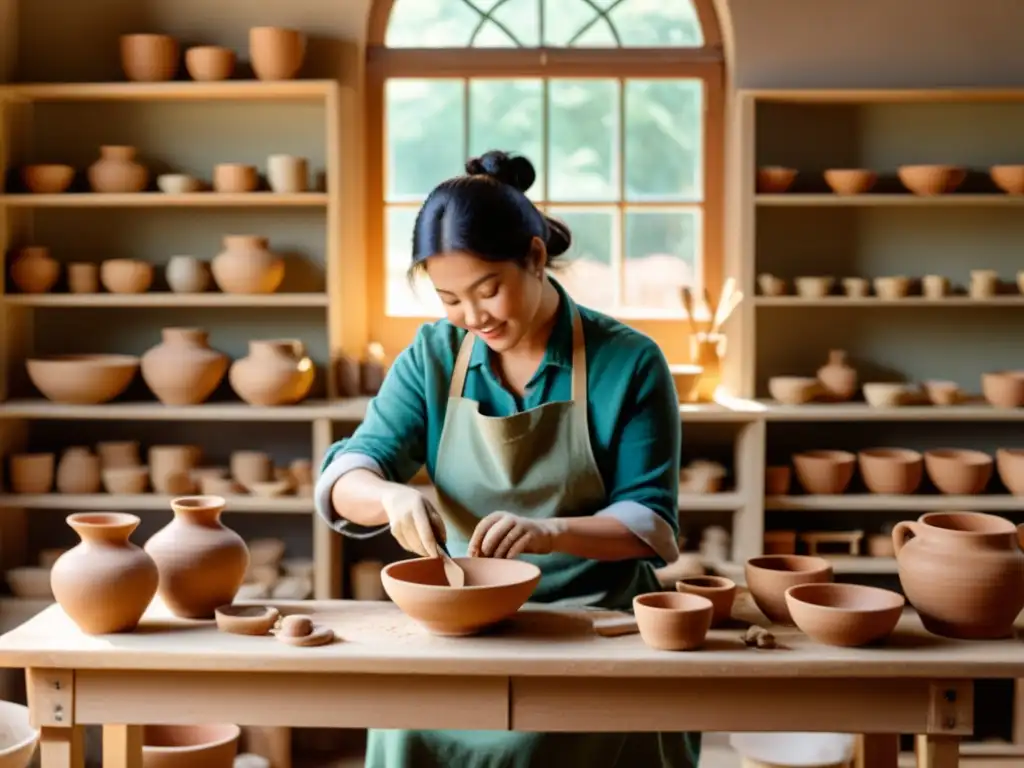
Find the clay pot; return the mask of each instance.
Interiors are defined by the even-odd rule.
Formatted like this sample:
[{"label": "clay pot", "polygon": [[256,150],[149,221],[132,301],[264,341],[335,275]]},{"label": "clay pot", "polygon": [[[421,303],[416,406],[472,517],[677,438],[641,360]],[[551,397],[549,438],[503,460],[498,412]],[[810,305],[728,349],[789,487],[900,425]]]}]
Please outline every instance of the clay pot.
[{"label": "clay pot", "polygon": [[198,293],[206,291],[210,284],[211,278],[208,263],[191,256],[183,255],[172,256],[166,268],[165,275],[168,285],[173,292],[180,293]]},{"label": "clay pot", "polygon": [[302,341],[291,339],[275,340],[254,340],[249,342],[249,355],[234,362],[229,369],[229,383],[242,400],[251,405],[272,406],[297,403],[307,396],[313,384],[316,371],[314,363],[305,353]]},{"label": "clay pot", "polygon": [[856,647],[879,641],[891,634],[898,623],[905,605],[904,596],[892,591],[863,585],[830,583],[826,584],[804,584],[791,587],[785,593],[787,606],[796,626],[812,639],[822,644],[845,647]]},{"label": "clay pot", "polygon": [[148,184],[149,173],[145,166],[135,161],[137,151],[134,146],[116,145],[100,146],[100,158],[88,168],[87,176],[92,190],[99,193],[119,193],[128,194],[142,192]]},{"label": "clay pot", "polygon": [[129,80],[144,82],[170,81],[174,78],[178,69],[179,49],[177,41],[168,35],[156,34],[129,34],[120,36],[120,49],[122,69]]},{"label": "clay pot", "polygon": [[823,391],[819,380],[811,377],[779,376],[770,378],[768,382],[768,389],[771,397],[781,403],[791,405],[801,405],[813,400]]},{"label": "clay pot", "polygon": [[985,398],[993,407],[1004,408],[1015,408],[1024,407],[1024,371],[1002,371],[982,374],[982,392]]},{"label": "clay pot", "polygon": [[182,495],[194,491],[195,483],[192,477],[192,472],[200,460],[201,456],[198,447],[187,445],[154,445],[149,448],[148,457],[149,474],[155,492],[170,495]]},{"label": "clay pot", "polygon": [[897,174],[900,181],[908,190],[918,195],[936,195],[953,192],[966,179],[966,171],[963,167],[948,165],[904,165],[898,167]]},{"label": "clay pot", "polygon": [[996,454],[996,464],[1000,480],[1013,496],[1024,496],[1024,449],[1016,449],[998,448]]},{"label": "clay pot", "polygon": [[223,163],[215,165],[213,173],[213,190],[219,193],[248,193],[256,190],[259,183],[259,176],[255,166],[236,163]]},{"label": "clay pot", "polygon": [[999,275],[996,270],[986,269],[979,270],[971,270],[970,275],[970,282],[968,290],[969,296],[974,299],[985,299],[993,297],[998,292],[999,286]]},{"label": "clay pot", "polygon": [[269,455],[263,452],[255,451],[234,451],[230,457],[230,472],[233,479],[243,485],[248,486],[270,481],[273,477],[273,463]]},{"label": "clay pot", "polygon": [[300,70],[305,57],[307,41],[306,36],[298,30],[267,26],[251,28],[249,34],[249,50],[252,67],[259,80],[288,80],[294,78]]},{"label": "clay pot", "polygon": [[53,485],[55,457],[53,453],[22,453],[11,455],[10,460],[10,479],[11,489],[14,493],[25,494],[38,494],[49,493]]},{"label": "clay pot", "polygon": [[71,354],[30,359],[26,360],[26,370],[31,381],[44,396],[51,401],[71,404],[90,405],[108,402],[124,392],[134,378],[139,366],[139,358],[129,355],[88,354],[78,355]]},{"label": "clay pot", "polygon": [[800,584],[832,582],[834,578],[833,569],[828,561],[820,557],[784,554],[786,555],[766,555],[749,559],[745,565],[745,576],[747,585],[758,609],[774,624],[793,624],[784,593],[791,587]]},{"label": "clay pot", "polygon": [[998,639],[1012,636],[1014,622],[1024,605],[1024,555],[1018,545],[1018,526],[998,516],[972,512],[933,512],[922,515],[916,522],[902,520],[894,528],[892,534],[901,585],[908,600],[917,611],[925,628],[939,636],[963,639]]},{"label": "clay pot", "polygon": [[835,284],[835,278],[828,276],[801,276],[795,278],[794,282],[798,295],[802,298],[816,299],[817,298],[824,298],[830,294]]},{"label": "clay pot", "polygon": [[766,531],[763,536],[763,555],[782,555],[795,554],[797,547],[797,534],[795,530],[776,530],[772,531]]},{"label": "clay pot", "polygon": [[856,277],[849,277],[841,279],[845,295],[849,298],[862,298],[869,296],[870,287],[870,283],[866,278]]},{"label": "clay pot", "polygon": [[130,440],[128,441],[103,441],[96,444],[96,451],[100,458],[102,468],[108,468],[137,466],[140,464],[139,441]]},{"label": "clay pot", "polygon": [[1018,165],[995,165],[990,167],[989,174],[991,179],[995,185],[1005,192],[1012,195],[1017,195],[1024,194],[1024,165],[1016,164]]},{"label": "clay pot", "polygon": [[934,449],[924,453],[925,468],[930,480],[942,493],[950,495],[972,495],[982,493],[991,479],[994,468],[994,458],[985,452],[966,449]]},{"label": "clay pot", "polygon": [[29,192],[36,194],[56,194],[65,192],[74,180],[75,170],[72,166],[63,164],[35,164],[23,167],[21,171],[22,180]]},{"label": "clay pot", "polygon": [[156,563],[160,574],[159,594],[170,610],[179,617],[194,619],[212,619],[216,607],[231,603],[244,578],[249,562],[248,550],[243,539],[219,520],[227,501],[222,496],[184,496],[171,501],[174,519],[146,542],[145,549]]},{"label": "clay pot", "polygon": [[121,294],[133,294],[145,292],[151,287],[153,276],[153,265],[145,261],[134,259],[110,259],[102,262],[100,266],[100,281],[109,292]]},{"label": "clay pot", "polygon": [[276,193],[300,193],[308,191],[308,163],[306,158],[289,155],[280,154],[269,156],[267,176],[269,185],[272,191]]},{"label": "clay pot", "polygon": [[188,49],[185,54],[185,66],[190,77],[197,81],[221,81],[229,79],[234,71],[236,60],[235,52],[230,49],[212,45],[210,46],[196,46]]},{"label": "clay pot", "polygon": [[917,490],[923,480],[923,457],[921,453],[909,449],[891,448],[873,448],[860,451],[857,456],[861,477],[869,491],[876,494],[899,495],[912,494]]},{"label": "clay pot", "polygon": [[821,384],[825,395],[830,399],[837,401],[848,401],[857,393],[858,385],[858,372],[847,363],[847,353],[843,350],[830,350],[828,357],[828,362],[817,371],[817,377]]},{"label": "clay pot", "polygon": [[909,278],[904,276],[885,276],[876,278],[873,282],[875,292],[879,299],[886,300],[897,300],[905,298],[909,293],[911,282]]},{"label": "clay pot", "polygon": [[51,571],[51,584],[56,601],[84,633],[101,634],[133,631],[157,591],[158,578],[157,567],[149,555],[128,539],[140,522],[140,518],[131,514],[102,512],[73,514],[67,517],[67,523],[81,537],[81,543],[58,558]]},{"label": "clay pot", "polygon": [[48,248],[39,246],[21,248],[15,253],[11,269],[11,280],[22,293],[35,294],[46,293],[54,286],[60,274],[60,265],[58,261],[50,257]]},{"label": "clay pot", "polygon": [[786,280],[767,273],[758,275],[757,282],[763,296],[782,296],[786,294]]},{"label": "clay pot", "polygon": [[865,169],[829,169],[823,172],[824,179],[828,185],[836,194],[847,195],[866,193],[873,187],[877,179],[877,172]]},{"label": "clay pot", "polygon": [[807,493],[829,495],[842,494],[851,482],[855,469],[856,457],[853,453],[837,450],[812,450],[794,454],[792,458],[797,478]]},{"label": "clay pot", "polygon": [[232,768],[236,757],[241,730],[239,726],[231,724],[209,725],[146,725],[143,730],[142,745],[142,768]]},{"label": "clay pot", "polygon": [[385,592],[404,613],[434,634],[448,636],[472,635],[515,614],[532,594],[540,579],[540,570],[536,565],[521,560],[511,559],[458,557],[453,559],[465,572],[465,587],[449,587],[442,558],[419,558],[394,562],[382,569],[381,578]]},{"label": "clay pot", "polygon": [[948,381],[931,380],[923,383],[923,390],[930,403],[937,406],[945,406],[954,405],[962,401],[965,396],[963,391],[956,382]]},{"label": "clay pot", "polygon": [[101,469],[101,481],[106,492],[115,495],[132,495],[145,493],[149,485],[150,475],[149,466],[121,466],[119,467],[108,467]]},{"label": "clay pot", "polygon": [[868,556],[874,558],[883,558],[894,557],[895,551],[893,547],[891,533],[869,535],[866,540],[866,547]]},{"label": "clay pot", "polygon": [[220,289],[227,293],[252,294],[266,294],[275,292],[283,280],[285,266],[282,258],[268,249],[268,239],[262,236],[242,235],[230,235],[223,238],[223,251],[212,260],[211,265],[214,279]]},{"label": "clay pot", "polygon": [[766,468],[765,489],[765,494],[769,496],[787,495],[790,489],[792,476],[792,469],[788,466],[770,466]]},{"label": "clay pot", "polygon": [[781,193],[787,191],[794,181],[798,173],[796,169],[780,166],[764,166],[757,169],[756,178],[756,192],[761,193]]},{"label": "clay pot", "polygon": [[202,187],[202,183],[195,178],[187,174],[173,173],[159,175],[156,180],[157,188],[165,194],[174,195],[191,194],[201,191]]},{"label": "clay pot", "polygon": [[711,601],[705,597],[687,593],[656,592],[636,596],[633,600],[634,613],[641,638],[650,647],[658,650],[675,651],[694,650],[702,646],[712,623],[714,607]]},{"label": "clay pot", "polygon": [[98,493],[101,489],[101,465],[100,458],[85,447],[72,447],[65,450],[58,464],[56,472],[56,486],[59,493],[74,494],[87,494]]},{"label": "clay pot", "polygon": [[192,405],[205,402],[219,385],[228,369],[229,361],[226,355],[211,348],[208,343],[208,332],[199,328],[164,328],[161,333],[162,342],[146,352],[141,359],[141,370],[144,381],[162,403],[170,405]]},{"label": "clay pot", "polygon": [[681,579],[676,582],[676,592],[697,595],[709,599],[713,606],[713,613],[711,626],[719,626],[729,622],[737,590],[736,584],[728,578],[716,576],[694,576]]},{"label": "clay pot", "polygon": [[864,384],[862,388],[866,402],[871,406],[877,408],[892,408],[910,404],[916,400],[919,392],[918,388],[912,385],[902,383],[880,382],[869,382]]},{"label": "clay pot", "polygon": [[69,292],[77,294],[89,294],[98,292],[100,286],[98,265],[90,262],[81,262],[77,263],[70,263],[67,268]]},{"label": "clay pot", "polygon": [[921,279],[922,289],[922,293],[925,298],[934,299],[940,299],[945,297],[949,292],[950,287],[948,278],[941,275],[926,275]]}]

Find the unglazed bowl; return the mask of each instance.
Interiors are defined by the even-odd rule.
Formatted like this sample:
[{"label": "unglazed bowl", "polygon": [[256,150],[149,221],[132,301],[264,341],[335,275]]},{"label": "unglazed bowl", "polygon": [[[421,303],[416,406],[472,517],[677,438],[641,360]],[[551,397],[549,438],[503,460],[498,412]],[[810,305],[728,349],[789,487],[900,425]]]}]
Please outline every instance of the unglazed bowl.
[{"label": "unglazed bowl", "polygon": [[820,643],[833,646],[856,647],[879,641],[889,636],[898,623],[905,605],[905,597],[893,591],[863,585],[830,583],[808,583],[791,587],[785,591],[786,604],[795,624],[807,636]]}]

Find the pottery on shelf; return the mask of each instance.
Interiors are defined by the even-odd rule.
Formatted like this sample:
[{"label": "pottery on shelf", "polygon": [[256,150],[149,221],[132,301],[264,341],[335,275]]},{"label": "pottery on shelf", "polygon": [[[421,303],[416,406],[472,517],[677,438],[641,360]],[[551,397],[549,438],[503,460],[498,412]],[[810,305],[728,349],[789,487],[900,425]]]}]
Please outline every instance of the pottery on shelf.
[{"label": "pottery on shelf", "polygon": [[124,259],[109,259],[102,262],[99,269],[100,280],[104,288],[112,293],[125,294],[134,294],[146,292],[151,286],[153,278],[153,264],[142,260],[122,258]]},{"label": "pottery on shelf", "polygon": [[149,466],[112,466],[102,468],[100,473],[102,485],[105,492],[115,495],[132,495],[145,493],[149,485],[150,479]]},{"label": "pottery on shelf", "polygon": [[911,384],[887,382],[868,382],[863,384],[862,389],[866,401],[870,406],[878,408],[889,408],[908,405],[917,400],[920,394],[919,388]]},{"label": "pottery on shelf", "polygon": [[834,578],[832,565],[824,558],[813,556],[782,554],[778,555],[765,555],[749,559],[745,564],[745,578],[752,597],[759,610],[773,623],[792,625],[793,621],[785,597],[786,590],[799,584],[832,582]]},{"label": "pottery on shelf", "polygon": [[901,183],[914,194],[930,196],[953,192],[966,178],[966,170],[960,166],[935,164],[937,165],[905,165],[897,167],[897,175]]},{"label": "pottery on shelf", "polygon": [[56,470],[56,487],[58,492],[68,494],[87,494],[98,493],[101,488],[101,467],[100,458],[87,447],[68,447],[62,455]]},{"label": "pottery on shelf", "polygon": [[82,631],[89,634],[102,634],[134,630],[157,591],[158,579],[157,566],[148,554],[128,539],[141,521],[139,517],[125,513],[100,512],[96,513],[79,513],[68,516],[67,523],[81,537],[81,543],[58,558],[51,570],[51,584],[55,599]]},{"label": "pottery on shelf", "polygon": [[149,82],[169,81],[175,77],[178,68],[179,48],[177,41],[169,35],[157,34],[126,34],[120,36],[120,51],[122,68],[127,78],[132,81]]},{"label": "pottery on shelf", "polygon": [[776,376],[768,379],[768,389],[771,397],[781,403],[791,405],[800,405],[813,401],[822,393],[822,387],[820,381],[813,377],[787,376]]},{"label": "pottery on shelf", "polygon": [[383,346],[378,342],[371,342],[367,346],[364,358],[360,364],[360,377],[362,393],[371,396],[378,393],[386,375],[385,353]]},{"label": "pottery on shelf", "polygon": [[231,603],[243,581],[249,562],[248,548],[241,537],[219,520],[227,502],[221,496],[185,496],[171,500],[174,517],[170,523],[152,536],[145,544],[145,549],[156,563],[160,575],[159,594],[171,611],[181,618],[200,619],[214,618],[216,607]]},{"label": "pottery on shelf", "polygon": [[272,191],[276,193],[300,193],[308,191],[308,163],[307,158],[283,154],[268,156],[267,175],[268,182]]},{"label": "pottery on shelf", "polygon": [[728,622],[731,617],[731,613],[737,591],[737,585],[731,580],[725,577],[717,576],[693,576],[682,578],[676,582],[676,592],[697,595],[709,599],[713,606],[713,613],[711,626],[719,626]]},{"label": "pottery on shelf", "polygon": [[191,47],[186,51],[184,59],[187,72],[192,79],[198,81],[221,81],[229,79],[234,71],[236,60],[234,51],[225,47],[209,45]]},{"label": "pottery on shelf", "polygon": [[241,728],[233,724],[215,724],[211,725],[145,725],[143,729],[141,768],[233,768],[237,754]]},{"label": "pottery on shelf", "polygon": [[200,328],[173,327],[161,329],[162,342],[143,354],[141,361],[141,370],[144,381],[162,403],[169,405],[190,405],[203,403],[209,398],[221,382],[228,369],[229,361],[226,355],[211,348],[208,342],[208,332]]},{"label": "pottery on shelf", "polygon": [[256,167],[251,165],[238,163],[220,163],[215,166],[213,172],[213,190],[219,193],[248,193],[256,190],[259,183],[259,177]]},{"label": "pottery on shelf", "polygon": [[211,277],[208,263],[193,256],[177,255],[170,258],[165,271],[165,277],[171,290],[176,293],[200,293],[207,290],[211,281]]},{"label": "pottery on shelf", "polygon": [[98,292],[100,285],[98,264],[89,262],[78,262],[67,264],[67,276],[69,291],[75,294],[90,294]]},{"label": "pottery on shelf", "polygon": [[190,445],[154,445],[149,447],[148,456],[149,477],[154,489],[157,493],[169,495],[187,495],[195,492],[195,482],[192,477],[192,473],[201,459],[201,452],[198,447]]},{"label": "pottery on shelf", "polygon": [[41,494],[50,492],[54,482],[55,468],[55,457],[53,453],[21,453],[10,456],[10,481],[11,489],[14,493],[27,494]]},{"label": "pottery on shelf", "polygon": [[1013,496],[1024,496],[1024,449],[999,448],[996,452],[996,462],[999,478]]},{"label": "pottery on shelf", "polygon": [[861,477],[869,491],[876,494],[899,495],[913,494],[923,481],[924,467],[923,455],[915,450],[897,448],[870,448],[858,452],[857,456]]},{"label": "pottery on shelf", "polygon": [[31,246],[19,249],[15,252],[10,270],[12,282],[23,293],[35,294],[46,293],[53,287],[60,275],[60,263],[51,257],[48,248],[40,246]]},{"label": "pottery on shelf", "polygon": [[131,383],[139,367],[139,358],[131,355],[101,354],[68,354],[26,359],[26,368],[29,378],[39,391],[49,400],[68,404],[91,405],[105,403],[120,395]]},{"label": "pottery on shelf", "polygon": [[299,30],[270,26],[252,27],[249,32],[249,53],[252,67],[257,78],[261,80],[288,80],[294,78],[299,72],[305,58],[307,43],[306,35]]},{"label": "pottery on shelf", "polygon": [[921,279],[922,294],[925,298],[932,299],[943,299],[950,291],[949,279],[942,275],[932,275],[924,275]]},{"label": "pottery on shelf", "polygon": [[765,479],[765,494],[770,496],[781,495],[787,495],[791,486],[792,474],[792,468],[786,465],[766,466]]},{"label": "pottery on shelf", "polygon": [[64,164],[32,164],[21,168],[21,178],[29,192],[36,194],[56,194],[65,192],[73,182],[75,174],[75,170],[72,166]]},{"label": "pottery on shelf", "polygon": [[214,279],[220,289],[226,293],[247,294],[269,294],[277,290],[283,280],[285,267],[283,258],[269,250],[269,242],[266,237],[250,235],[228,235],[223,238],[223,250],[212,260],[211,265]]},{"label": "pottery on shelf", "polygon": [[105,468],[137,466],[141,463],[139,450],[140,446],[137,440],[125,440],[123,441],[101,441],[96,444],[96,451],[100,458],[102,467]]},{"label": "pottery on shelf", "polygon": [[828,355],[828,362],[817,370],[817,379],[821,383],[824,394],[830,399],[837,401],[848,401],[857,393],[858,385],[858,378],[857,371],[847,363],[847,352],[843,350],[831,350]]},{"label": "pottery on shelf", "polygon": [[870,283],[866,278],[860,277],[847,277],[842,279],[842,284],[845,295],[849,298],[863,298],[868,296],[870,292]]},{"label": "pottery on shelf", "polygon": [[232,453],[229,460],[231,477],[237,482],[247,486],[272,480],[273,476],[273,462],[268,454],[260,451],[240,450]]},{"label": "pottery on shelf", "polygon": [[855,470],[856,456],[850,452],[838,450],[811,450],[793,454],[792,459],[797,478],[807,493],[812,494],[833,495],[842,494],[851,482]]},{"label": "pottery on shelf", "polygon": [[1011,370],[1007,371],[991,372],[982,374],[982,393],[987,402],[994,407],[1001,408],[1017,408],[1024,407],[1024,370]]},{"label": "pottery on shelf", "polygon": [[767,273],[758,274],[757,282],[762,295],[770,297],[775,296],[783,296],[786,292],[786,280]]},{"label": "pottery on shelf", "polygon": [[117,145],[105,145],[100,147],[100,158],[88,168],[87,175],[92,191],[100,193],[122,193],[126,194],[142,192],[148,184],[149,172],[145,166],[135,160],[137,152],[135,146]]},{"label": "pottery on shelf", "polygon": [[229,382],[240,398],[251,405],[272,406],[297,403],[307,396],[313,384],[316,371],[315,365],[305,353],[305,348],[301,341],[294,339],[254,340],[249,342],[249,355],[233,362],[229,370]]},{"label": "pottery on shelf", "polygon": [[990,167],[989,172],[990,177],[994,184],[1007,194],[1016,195],[1024,194],[1024,165],[1018,164],[1010,164],[1008,165],[995,165]]},{"label": "pottery on shelf", "polygon": [[941,406],[955,405],[965,399],[965,394],[958,384],[952,381],[932,380],[922,382],[922,388],[927,399],[932,405]]},{"label": "pottery on shelf", "polygon": [[911,282],[909,278],[904,276],[882,276],[874,279],[873,282],[875,292],[879,299],[886,300],[897,300],[906,298],[909,293]]},{"label": "pottery on shelf", "polygon": [[836,281],[834,277],[828,276],[799,276],[794,279],[794,282],[798,296],[802,298],[814,299],[827,297],[831,293]]},{"label": "pottery on shelf", "polygon": [[785,192],[790,188],[798,174],[797,169],[781,166],[761,166],[756,173],[756,192],[761,193],[780,193]]},{"label": "pottery on shelf", "polygon": [[975,450],[950,448],[929,450],[924,453],[925,468],[930,481],[943,493],[949,495],[973,495],[983,492],[991,479],[994,469],[994,461],[992,456],[984,452]]},{"label": "pottery on shelf", "polygon": [[877,179],[877,172],[867,169],[829,169],[824,171],[823,176],[827,184],[836,194],[847,195],[866,193],[873,187]]},{"label": "pottery on shelf", "polygon": [[962,639],[997,639],[1012,636],[1014,622],[1024,605],[1024,556],[1018,542],[1018,526],[998,516],[973,512],[933,512],[922,515],[917,521],[898,522],[892,533],[900,581],[907,599],[919,614],[926,629],[936,635]]},{"label": "pottery on shelf", "polygon": [[844,647],[858,647],[879,641],[889,636],[897,626],[906,602],[903,596],[890,590],[855,584],[820,583],[796,585],[787,589],[785,595],[788,609],[798,629],[817,642],[828,645]]},{"label": "pottery on shelf", "polygon": [[996,270],[988,269],[970,270],[970,281],[968,293],[971,298],[980,300],[993,297],[998,292],[999,286],[999,275]]},{"label": "pottery on shelf", "polygon": [[188,194],[198,192],[202,189],[202,183],[197,179],[187,174],[176,173],[160,174],[156,179],[157,187],[161,192],[168,194]]}]

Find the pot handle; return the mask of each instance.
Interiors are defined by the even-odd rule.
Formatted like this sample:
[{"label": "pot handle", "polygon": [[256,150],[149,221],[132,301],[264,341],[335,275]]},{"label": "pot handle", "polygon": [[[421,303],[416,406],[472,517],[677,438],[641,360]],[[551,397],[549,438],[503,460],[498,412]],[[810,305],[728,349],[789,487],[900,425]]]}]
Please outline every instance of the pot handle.
[{"label": "pot handle", "polygon": [[909,539],[920,535],[918,528],[918,523],[913,521],[900,521],[894,527],[892,531],[892,538],[894,549],[894,553],[897,557],[901,550]]}]

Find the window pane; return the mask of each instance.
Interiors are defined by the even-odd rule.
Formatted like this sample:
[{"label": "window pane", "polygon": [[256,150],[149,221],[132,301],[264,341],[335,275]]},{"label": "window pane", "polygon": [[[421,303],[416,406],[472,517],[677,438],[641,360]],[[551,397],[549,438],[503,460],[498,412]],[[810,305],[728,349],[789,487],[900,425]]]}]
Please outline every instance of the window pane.
[{"label": "window pane", "polygon": [[542,82],[538,79],[475,79],[470,82],[470,156],[478,156],[493,149],[521,154],[530,159],[537,172],[537,179],[527,193],[530,198],[540,199],[543,193],[543,97]]},{"label": "window pane", "polygon": [[548,0],[544,0],[545,44],[554,47],[700,47],[705,43],[699,19],[691,0]]},{"label": "window pane", "polygon": [[467,4],[459,0],[395,0],[389,19],[385,43],[389,47],[411,47],[432,48],[461,47],[467,45],[480,16]]},{"label": "window pane", "polygon": [[680,287],[697,285],[702,246],[701,215],[699,208],[673,211],[628,211],[626,215],[626,251],[624,261],[624,302],[626,306],[657,311],[681,310]]},{"label": "window pane", "polygon": [[440,301],[428,280],[422,277],[416,283],[415,287],[410,287],[407,274],[411,259],[411,244],[418,207],[399,207],[389,206],[385,212],[386,284],[386,314],[392,316],[432,317],[443,315]]},{"label": "window pane", "polygon": [[616,228],[617,210],[613,208],[596,210],[592,209],[585,210],[550,207],[548,214],[565,222],[571,230],[573,243],[569,252],[554,262],[552,272],[577,302],[600,311],[610,312],[615,308],[618,282],[615,275],[613,254],[618,238],[615,233]]},{"label": "window pane", "polygon": [[387,198],[390,202],[424,198],[440,181],[463,172],[465,161],[464,110],[464,84],[462,80],[446,79],[389,79],[386,84]]},{"label": "window pane", "polygon": [[626,82],[625,101],[626,134],[625,161],[626,194],[627,200],[666,200],[699,201],[703,199],[703,81],[692,79],[630,80]]},{"label": "window pane", "polygon": [[506,47],[513,45],[520,47],[535,47],[539,45],[540,26],[539,22],[540,12],[537,0],[489,0],[485,2],[474,0],[478,7],[490,6],[490,20],[482,29],[474,45],[479,48],[489,44],[485,40],[493,37],[501,41],[499,45]]},{"label": "window pane", "polygon": [[618,171],[618,81],[602,79],[551,79],[549,83],[549,106],[550,200],[572,202],[615,201],[619,199]]}]

